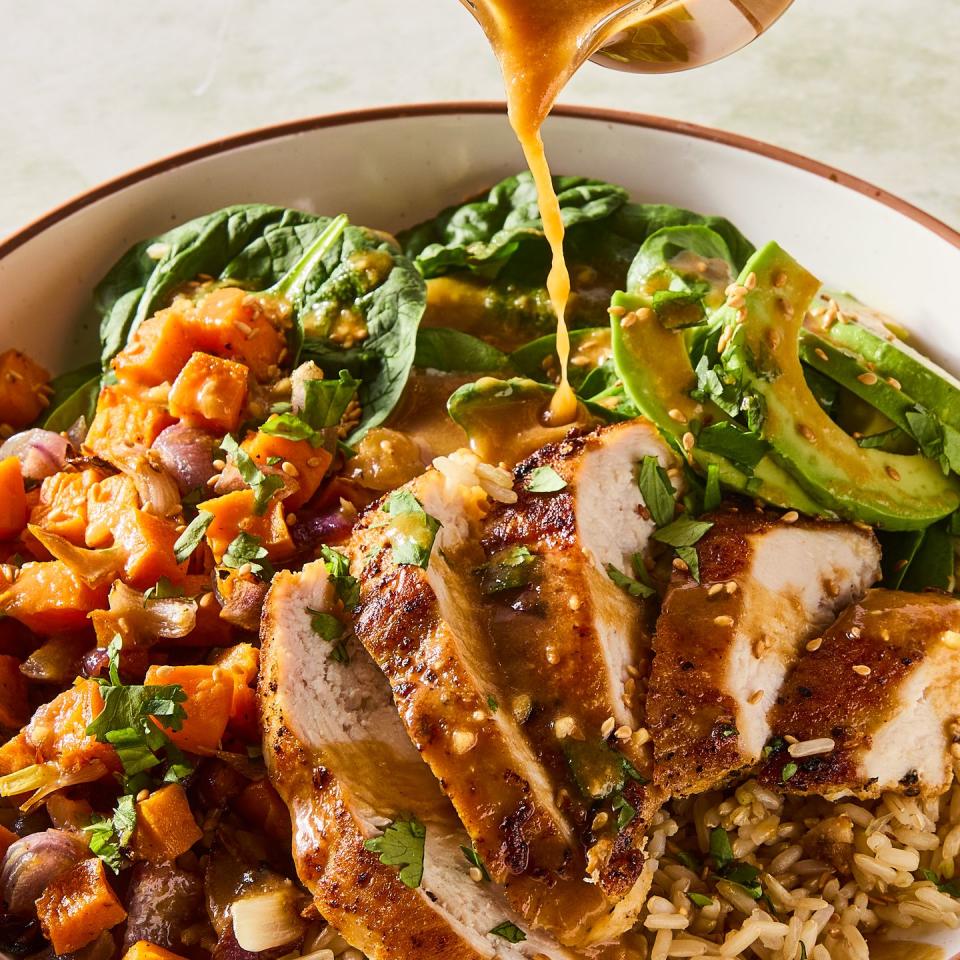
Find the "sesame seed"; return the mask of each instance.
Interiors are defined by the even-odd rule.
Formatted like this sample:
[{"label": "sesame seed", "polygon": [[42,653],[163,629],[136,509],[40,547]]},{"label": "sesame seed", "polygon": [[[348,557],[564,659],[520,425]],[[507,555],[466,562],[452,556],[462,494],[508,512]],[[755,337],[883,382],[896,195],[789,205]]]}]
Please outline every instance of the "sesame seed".
[{"label": "sesame seed", "polygon": [[554,722],[554,732],[557,739],[564,739],[570,737],[573,733],[576,726],[576,722],[574,718],[569,716],[558,717]]},{"label": "sesame seed", "polygon": [[551,644],[545,648],[545,657],[548,663],[555,666],[559,661],[559,656],[555,648]]},{"label": "sesame seed", "polygon": [[668,416],[675,421],[681,423],[688,423],[688,418],[683,413],[682,411],[677,408],[673,408],[668,411]]},{"label": "sesame seed", "polygon": [[739,586],[736,581],[728,581],[725,588],[727,593],[731,595],[737,592]]},{"label": "sesame seed", "polygon": [[250,562],[245,562],[237,569],[238,576],[242,577],[246,577],[252,573],[252,566]]},{"label": "sesame seed", "polygon": [[633,678],[628,678],[624,683],[624,695],[627,700],[632,697],[636,689],[636,680]]},{"label": "sesame seed", "polygon": [[253,328],[244,321],[238,320],[234,321],[234,325],[245,337],[249,338],[253,331]]},{"label": "sesame seed", "polygon": [[787,274],[780,270],[773,278],[773,286],[776,288],[781,288],[785,286],[788,280]]},{"label": "sesame seed", "polygon": [[614,733],[615,738],[622,741],[630,739],[633,731],[629,725],[623,725],[618,727]]},{"label": "sesame seed", "polygon": [[621,328],[625,329],[630,327],[636,323],[638,318],[636,313],[632,311],[621,317]]},{"label": "sesame seed", "polygon": [[858,674],[862,676],[867,676],[871,674],[871,669],[869,666],[862,664],[858,664],[853,666],[853,671]]},{"label": "sesame seed", "polygon": [[789,734],[785,734],[783,738],[787,744],[791,745],[799,742],[797,737]]},{"label": "sesame seed", "polygon": [[608,314],[615,317],[623,317],[626,312],[626,308],[622,306],[617,305],[613,305],[608,308]]},{"label": "sesame seed", "polygon": [[815,355],[819,358],[824,362],[828,362],[829,358],[826,352],[820,347],[816,347],[814,351]]},{"label": "sesame seed", "polygon": [[173,667],[169,665],[162,665],[156,668],[155,675],[158,679],[163,679],[167,678],[173,674]]},{"label": "sesame seed", "polygon": [[857,639],[861,637],[862,632],[860,627],[855,626],[848,631],[848,635],[853,639]]},{"label": "sesame seed", "polygon": [[731,308],[739,310],[745,306],[745,296],[739,293],[732,296],[726,301],[726,305]]},{"label": "sesame seed", "polygon": [[206,481],[206,485],[212,487],[218,482],[220,478],[218,475],[215,474]]},{"label": "sesame seed", "polygon": [[715,626],[728,627],[733,625],[734,621],[732,617],[728,615],[720,615],[715,617],[713,621]]},{"label": "sesame seed", "polygon": [[708,596],[712,597],[717,595],[724,589],[724,585],[721,583],[715,583],[709,587],[708,592]]},{"label": "sesame seed", "polygon": [[783,514],[781,517],[782,522],[789,524],[795,523],[799,518],[799,514],[796,510],[792,510]]},{"label": "sesame seed", "polygon": [[226,466],[226,462],[222,459],[217,459],[213,461],[213,467],[218,471],[222,471]]},{"label": "sesame seed", "polygon": [[734,281],[725,288],[724,293],[725,297],[729,297],[734,295],[739,285]]},{"label": "sesame seed", "polygon": [[800,424],[797,429],[801,436],[810,443],[816,443],[816,437],[812,430],[807,425]]},{"label": "sesame seed", "polygon": [[636,312],[636,316],[639,321],[646,322],[654,318],[654,311],[648,307],[641,307]]},{"label": "sesame seed", "polygon": [[481,870],[478,867],[474,866],[469,869],[469,877],[473,882],[478,883],[482,881],[483,877]]},{"label": "sesame seed", "polygon": [[806,650],[810,652],[814,652],[819,649],[822,645],[823,641],[823,637],[817,637],[810,640],[806,645]]},{"label": "sesame seed", "polygon": [[681,572],[685,572],[689,570],[689,566],[683,559],[679,557],[675,557],[672,562],[673,568]]},{"label": "sesame seed", "polygon": [[455,754],[462,755],[468,753],[476,745],[477,739],[476,734],[471,731],[458,729],[453,732],[452,737],[452,744]]},{"label": "sesame seed", "polygon": [[606,825],[609,820],[609,815],[604,811],[600,811],[594,818],[591,826],[593,830],[600,830]]},{"label": "sesame seed", "polygon": [[293,463],[289,461],[283,461],[281,468],[282,472],[289,476],[294,478],[299,476],[299,471]]},{"label": "sesame seed", "polygon": [[575,611],[579,609],[581,605],[580,598],[575,594],[571,594],[568,600],[568,606],[570,610]]},{"label": "sesame seed", "polygon": [[215,598],[213,592],[205,592],[200,598],[198,602],[200,607],[205,609],[209,608],[213,605]]},{"label": "sesame seed", "polygon": [[634,665],[631,664],[627,666],[627,672],[629,676],[635,678],[639,678],[640,672],[638,668]]},{"label": "sesame seed", "polygon": [[693,434],[689,432],[684,433],[682,439],[682,444],[685,450],[689,452],[694,448],[696,440]]},{"label": "sesame seed", "polygon": [[755,272],[751,271],[746,278],[744,282],[744,287],[748,290],[752,290],[756,288],[757,284],[757,278]]},{"label": "sesame seed", "polygon": [[480,722],[485,720],[487,715],[483,711],[478,709],[474,711],[471,715],[473,720]]},{"label": "sesame seed", "polygon": [[755,705],[762,699],[763,695],[763,689],[756,689],[748,698],[748,704]]},{"label": "sesame seed", "polygon": [[291,512],[286,515],[285,521],[288,526],[292,526],[296,524],[297,521],[297,517],[295,513]]},{"label": "sesame seed", "polygon": [[886,472],[891,479],[895,481],[900,481],[901,477],[899,473],[893,466],[888,464],[886,467]]},{"label": "sesame seed", "polygon": [[906,568],[909,562],[907,558],[902,558],[897,561],[894,568],[896,572],[898,572]]},{"label": "sesame seed", "polygon": [[649,730],[646,728],[642,727],[634,732],[634,740],[637,745],[641,746],[651,740],[651,736]]},{"label": "sesame seed", "polygon": [[149,789],[143,788],[136,794],[136,798],[137,802],[141,802],[145,800],[149,797],[150,793]]},{"label": "sesame seed", "polygon": [[605,720],[601,726],[601,736],[605,739],[611,735],[616,725],[615,717],[611,716]]},{"label": "sesame seed", "polygon": [[871,371],[858,375],[857,380],[865,385],[871,386],[878,382],[878,378],[876,374]]},{"label": "sesame seed", "polygon": [[894,389],[898,391],[902,389],[901,383],[896,378],[892,377],[888,377],[886,382]]}]

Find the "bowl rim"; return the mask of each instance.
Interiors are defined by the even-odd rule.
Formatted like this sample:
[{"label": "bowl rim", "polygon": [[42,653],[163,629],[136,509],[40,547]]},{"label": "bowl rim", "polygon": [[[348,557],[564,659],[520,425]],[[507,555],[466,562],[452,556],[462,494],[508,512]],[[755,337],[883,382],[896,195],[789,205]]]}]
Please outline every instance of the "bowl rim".
[{"label": "bowl rim", "polygon": [[[140,166],[78,194],[0,240],[0,261],[27,242],[80,210],[133,185],[182,166],[243,147],[321,129],[376,121],[431,116],[507,114],[505,101],[444,101],[391,105],[323,114],[267,125],[205,142]],[[820,176],[882,204],[918,223],[960,250],[960,231],[910,202],[861,178],[799,153],[744,135],[681,120],[649,114],[590,106],[557,105],[551,113],[555,116],[636,126],[709,141],[769,158]]]}]

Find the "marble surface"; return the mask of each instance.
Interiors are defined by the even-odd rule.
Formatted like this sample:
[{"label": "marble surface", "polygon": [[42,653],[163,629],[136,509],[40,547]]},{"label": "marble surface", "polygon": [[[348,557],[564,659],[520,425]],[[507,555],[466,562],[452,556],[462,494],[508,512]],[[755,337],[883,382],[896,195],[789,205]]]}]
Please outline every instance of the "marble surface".
[{"label": "marble surface", "polygon": [[[139,164],[216,137],[283,120],[365,106],[419,101],[501,98],[500,78],[478,27],[454,0],[85,0],[0,0],[0,224],[1,237],[71,196]],[[955,115],[960,98],[960,0],[799,0],[770,34],[729,60],[690,73],[654,78],[625,75],[588,64],[565,91],[561,101],[662,114],[740,132],[799,151],[866,178],[960,227],[960,126]]]}]

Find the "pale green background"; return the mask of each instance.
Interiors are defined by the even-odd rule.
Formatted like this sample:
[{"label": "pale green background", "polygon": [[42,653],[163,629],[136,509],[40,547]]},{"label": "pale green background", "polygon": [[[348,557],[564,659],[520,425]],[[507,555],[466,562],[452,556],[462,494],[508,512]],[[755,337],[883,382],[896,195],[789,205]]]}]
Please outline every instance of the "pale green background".
[{"label": "pale green background", "polygon": [[[502,97],[498,74],[478,28],[454,0],[0,0],[0,236],[10,232],[57,203],[133,166],[222,135],[286,119],[377,104]],[[738,131],[797,150],[867,178],[960,226],[960,0],[799,0],[767,37],[725,62],[684,75],[642,79],[587,65],[566,91],[563,101],[663,114]]]}]

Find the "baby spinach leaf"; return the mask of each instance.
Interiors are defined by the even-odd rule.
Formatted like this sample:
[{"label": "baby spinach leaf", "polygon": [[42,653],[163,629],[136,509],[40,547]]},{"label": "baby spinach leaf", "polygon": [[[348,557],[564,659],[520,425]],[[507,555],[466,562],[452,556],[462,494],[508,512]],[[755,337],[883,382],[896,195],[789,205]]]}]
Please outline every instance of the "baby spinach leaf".
[{"label": "baby spinach leaf", "polygon": [[[556,347],[556,333],[551,334],[533,340],[514,351],[509,356],[510,364],[519,374],[541,382],[549,382],[545,364],[552,366],[554,370],[559,370],[559,360]],[[570,331],[571,357],[582,356],[589,359],[593,351],[587,348],[596,345],[595,356],[605,360],[611,355],[609,327],[590,327]],[[568,375],[571,386],[579,393],[583,390],[583,395],[590,396],[583,387],[591,373],[597,369],[595,363],[578,363],[568,366]]]},{"label": "baby spinach leaf", "polygon": [[525,479],[524,488],[528,491],[534,493],[549,493],[561,491],[567,487],[567,483],[551,466],[546,465],[533,468]]},{"label": "baby spinach leaf", "polygon": [[653,587],[639,581],[626,575],[616,568],[612,563],[608,563],[605,568],[607,575],[615,585],[622,589],[631,596],[641,598],[648,598],[653,596],[657,593]]},{"label": "baby spinach leaf", "polygon": [[414,365],[423,369],[433,369],[445,372],[455,372],[495,373],[506,369],[509,364],[507,355],[493,346],[478,338],[458,330],[449,328],[420,328],[417,335]]},{"label": "baby spinach leaf", "polygon": [[101,386],[100,365],[94,362],[53,379],[50,384],[53,391],[49,404],[39,423],[43,428],[55,432],[68,431],[81,416],[88,426],[92,423]]},{"label": "baby spinach leaf", "polygon": [[[692,270],[693,262],[724,268],[722,278],[718,273],[717,280],[722,291],[736,275],[737,268],[727,243],[720,233],[701,224],[689,223],[684,225],[664,227],[646,237],[630,267],[627,278],[627,290],[639,290],[648,279],[656,276],[665,281],[665,289],[675,292],[692,292],[695,283],[700,283],[700,297],[709,290],[710,284],[703,285],[709,273]],[[690,264],[678,259],[684,254],[689,254]]]},{"label": "baby spinach leaf", "polygon": [[302,419],[317,431],[338,425],[361,384],[359,380],[353,378],[348,370],[341,370],[337,379],[309,380],[304,384],[305,397]]}]

